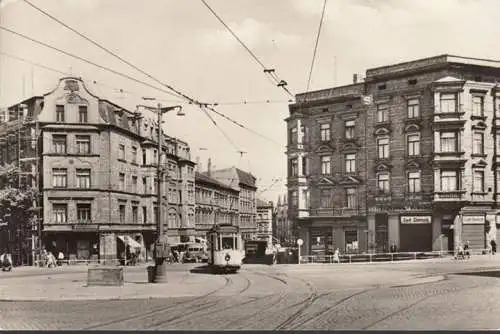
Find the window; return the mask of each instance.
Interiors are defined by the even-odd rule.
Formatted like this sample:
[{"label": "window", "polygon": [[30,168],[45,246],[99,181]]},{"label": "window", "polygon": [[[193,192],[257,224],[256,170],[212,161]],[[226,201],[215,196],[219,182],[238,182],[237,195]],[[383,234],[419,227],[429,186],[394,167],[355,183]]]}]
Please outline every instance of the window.
[{"label": "window", "polygon": [[91,216],[91,204],[85,203],[77,203],[77,219],[78,223],[89,223],[92,221]]},{"label": "window", "polygon": [[408,152],[408,156],[416,156],[420,154],[420,135],[418,134],[409,134],[407,137]]},{"label": "window", "polygon": [[147,177],[142,177],[143,193],[146,194],[147,192]]},{"label": "window", "polygon": [[52,171],[53,176],[52,177],[52,183],[53,187],[62,188],[68,187],[67,186],[67,169],[65,168],[53,168]]},{"label": "window", "polygon": [[139,222],[138,213],[138,207],[136,206],[132,206],[132,221],[135,225],[136,224]]},{"label": "window", "polygon": [[119,190],[124,191],[125,191],[125,174],[123,173],[119,173]]},{"label": "window", "polygon": [[355,135],[354,133],[355,127],[355,122],[354,120],[350,120],[345,122],[345,138],[348,139],[353,139]]},{"label": "window", "polygon": [[482,96],[473,96],[472,99],[472,116],[483,117],[484,115],[484,100]]},{"label": "window", "polygon": [[142,220],[143,224],[146,224],[147,222],[147,208],[148,207],[144,206],[142,208]]},{"label": "window", "polygon": [[138,155],[137,147],[133,146],[132,147],[132,161],[133,163],[137,163],[137,153]]},{"label": "window", "polygon": [[290,160],[290,176],[292,176],[293,177],[298,175],[298,159],[296,158],[294,158]]},{"label": "window", "polygon": [[420,172],[409,172],[408,175],[408,192],[411,193],[420,193],[421,191]]},{"label": "window", "polygon": [[325,142],[330,140],[331,136],[330,128],[330,124],[328,123],[322,123],[324,124],[320,124],[320,133],[321,141]]},{"label": "window", "polygon": [[91,141],[90,136],[83,136],[77,135],[76,138],[76,146],[77,154],[89,154],[90,152],[90,143]]},{"label": "window", "polygon": [[120,223],[125,223],[126,215],[126,205],[122,204],[120,204],[119,207],[119,215]]},{"label": "window", "polygon": [[90,188],[91,186],[91,170],[89,169],[76,169],[76,178],[77,188]]},{"label": "window", "polygon": [[298,195],[297,191],[292,191],[291,196],[291,198],[292,206],[296,208],[297,206],[298,208]]},{"label": "window", "polygon": [[474,171],[473,188],[473,192],[478,193],[483,193],[484,191],[484,171],[480,170],[476,170]]},{"label": "window", "polygon": [[321,208],[328,208],[332,207],[331,194],[331,190],[329,189],[320,189],[320,204]]},{"label": "window", "polygon": [[389,157],[389,138],[383,138],[377,140],[378,154],[379,159],[385,159]]},{"label": "window", "polygon": [[298,128],[294,127],[290,129],[290,135],[289,142],[292,144],[296,144],[298,139],[297,136],[297,129]]},{"label": "window", "polygon": [[352,209],[353,209],[357,208],[357,197],[356,188],[346,188],[346,200],[347,208]]},{"label": "window", "polygon": [[79,106],[79,123],[88,123],[88,113],[87,106]]},{"label": "window", "polygon": [[380,193],[389,193],[390,191],[390,185],[389,181],[390,178],[388,173],[381,173],[383,174],[378,174],[377,180],[378,182],[378,189]]},{"label": "window", "polygon": [[458,150],[458,142],[457,133],[455,132],[441,132],[440,136],[441,142],[441,152],[457,152]]},{"label": "window", "polygon": [[135,194],[139,193],[138,192],[137,186],[138,184],[138,177],[136,176],[132,176],[132,192]]},{"label": "window", "polygon": [[142,164],[145,165],[147,164],[147,158],[146,149],[142,149]]},{"label": "window", "polygon": [[308,142],[307,133],[307,128],[305,126],[301,126],[301,131],[302,141],[303,143],[307,143]]},{"label": "window", "polygon": [[157,206],[154,206],[153,211],[153,219],[155,224],[157,223],[159,219],[158,208]]},{"label": "window", "polygon": [[482,155],[484,152],[484,134],[479,132],[475,132],[474,134],[473,132],[473,154],[475,154]]},{"label": "window", "polygon": [[157,163],[157,158],[158,160],[157,154],[158,154],[156,149],[154,150],[153,151],[153,164]]},{"label": "window", "polygon": [[388,105],[386,104],[378,104],[377,107],[377,122],[379,123],[388,122],[389,120],[389,112]]},{"label": "window", "polygon": [[419,99],[409,99],[407,102],[407,114],[409,119],[416,118],[420,117],[419,116]]},{"label": "window", "polygon": [[193,202],[194,202],[195,198],[194,190],[194,186],[193,182],[189,182],[187,183],[188,201]]},{"label": "window", "polygon": [[441,173],[441,191],[445,192],[456,191],[458,190],[458,184],[457,171],[455,170],[442,170]]},{"label": "window", "polygon": [[325,175],[329,175],[331,172],[331,157],[329,156],[322,156],[321,159],[321,174]]},{"label": "window", "polygon": [[59,224],[63,224],[67,222],[67,204],[54,204],[52,205],[53,215],[53,219],[54,223]]},{"label": "window", "polygon": [[156,194],[158,190],[158,178],[155,177],[153,182],[152,189],[152,193]]},{"label": "window", "polygon": [[441,94],[440,99],[440,109],[441,113],[456,113],[457,111],[457,104],[456,106],[457,95],[454,93],[448,93],[446,94]]},{"label": "window", "polygon": [[64,122],[65,120],[65,110],[64,105],[56,105],[56,122]]},{"label": "window", "polygon": [[66,135],[54,135],[52,136],[53,142],[53,147],[54,153],[63,154],[65,154],[67,151],[66,139],[67,139]]},{"label": "window", "polygon": [[119,158],[117,159],[125,160],[125,145],[121,144],[119,146]]},{"label": "window", "polygon": [[352,153],[350,154],[345,154],[345,172],[348,173],[355,173],[356,171],[356,154]]}]

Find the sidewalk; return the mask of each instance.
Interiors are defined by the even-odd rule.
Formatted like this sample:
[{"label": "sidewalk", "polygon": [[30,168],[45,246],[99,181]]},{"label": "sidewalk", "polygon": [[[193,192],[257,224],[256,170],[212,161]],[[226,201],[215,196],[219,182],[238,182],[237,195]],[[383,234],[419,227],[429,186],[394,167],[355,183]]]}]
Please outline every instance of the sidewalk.
[{"label": "sidewalk", "polygon": [[147,283],[147,274],[145,265],[142,271],[140,267],[126,268],[124,274],[125,282],[123,286],[95,286],[87,287],[87,269],[83,272],[62,272],[67,275],[62,275],[58,272],[50,272],[46,275],[2,278],[0,282],[0,300],[9,301],[38,301],[87,300],[135,299],[182,297],[194,297],[202,295],[223,286],[226,282],[222,276],[212,275],[191,274],[188,268],[184,271],[172,271],[167,273],[168,282],[163,284]]}]

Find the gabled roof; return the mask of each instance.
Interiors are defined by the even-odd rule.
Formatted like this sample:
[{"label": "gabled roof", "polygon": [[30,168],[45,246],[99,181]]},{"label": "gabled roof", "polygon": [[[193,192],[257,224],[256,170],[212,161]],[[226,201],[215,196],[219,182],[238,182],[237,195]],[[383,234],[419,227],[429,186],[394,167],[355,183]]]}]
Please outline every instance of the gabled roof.
[{"label": "gabled roof", "polygon": [[238,168],[236,168],[236,171],[239,179],[239,183],[243,184],[248,186],[255,187],[256,179],[253,175]]},{"label": "gabled roof", "polygon": [[235,191],[237,191],[236,190],[223,183],[218,181],[215,179],[210,177],[204,173],[195,172],[195,183],[204,183],[209,184],[220,187],[225,189],[229,189]]}]

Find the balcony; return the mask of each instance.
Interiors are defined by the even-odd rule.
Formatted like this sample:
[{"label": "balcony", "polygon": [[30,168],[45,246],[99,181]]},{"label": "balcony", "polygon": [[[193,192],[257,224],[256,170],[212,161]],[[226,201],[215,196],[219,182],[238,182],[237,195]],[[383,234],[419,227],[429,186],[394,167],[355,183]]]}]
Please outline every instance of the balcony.
[{"label": "balcony", "polygon": [[310,216],[315,217],[353,217],[361,215],[361,211],[357,208],[311,208],[310,211]]},{"label": "balcony", "polygon": [[474,192],[472,193],[471,194],[471,201],[474,202],[490,202],[492,201],[491,197],[489,197],[487,192]]},{"label": "balcony", "polygon": [[454,191],[436,192],[434,194],[434,201],[445,202],[451,202],[464,201],[465,199],[465,191],[463,190],[456,190],[458,191]]},{"label": "balcony", "polygon": [[453,152],[435,152],[433,158],[434,165],[435,164],[439,165],[446,164],[462,164],[466,162],[468,160],[464,157],[465,153],[464,151],[455,151]]}]

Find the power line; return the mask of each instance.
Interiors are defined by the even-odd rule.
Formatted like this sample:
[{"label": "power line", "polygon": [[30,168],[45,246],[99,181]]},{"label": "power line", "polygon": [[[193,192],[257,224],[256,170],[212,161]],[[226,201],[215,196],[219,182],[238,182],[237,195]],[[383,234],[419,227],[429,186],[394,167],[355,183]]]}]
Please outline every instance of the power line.
[{"label": "power line", "polygon": [[324,17],[327,1],[328,0],[324,0],[321,16],[317,34],[311,63],[308,81],[307,86],[306,93],[309,91],[314,65],[316,57],[317,49],[319,42]]},{"label": "power line", "polygon": [[284,80],[280,80],[276,73],[274,69],[267,68],[264,64],[255,54],[238,36],[225,22],[215,11],[205,0],[200,0],[207,8],[217,19],[251,56],[263,69],[265,74],[267,74],[272,78],[274,82],[277,86],[282,88],[286,93],[293,97],[295,96],[286,88],[287,84]]},{"label": "power line", "polygon": [[28,60],[19,56],[17,56],[7,53],[3,51],[0,51],[0,55],[1,54],[5,56],[25,62],[44,69],[58,73],[64,75],[71,76],[71,74],[49,67],[39,63]]},{"label": "power line", "polygon": [[102,65],[96,63],[89,60],[66,51],[58,48],[25,35],[0,25],[0,29],[8,32],[19,37],[29,40],[37,44],[53,50],[68,56],[79,60],[106,71],[117,75],[127,79],[154,89],[161,92],[177,97],[179,97],[168,91],[160,88],[143,81],[134,78],[126,74],[122,73],[118,71]]},{"label": "power line", "polygon": [[[26,3],[44,15],[55,21],[63,26],[109,54],[135,69],[142,73],[154,81],[174,92],[178,95],[182,97],[191,103],[196,105],[202,109],[205,114],[209,116],[206,110],[202,108],[203,106],[207,109],[217,113],[214,108],[208,107],[207,103],[202,103],[195,99],[190,97],[183,93],[177,90],[173,87],[163,82],[152,75],[144,71],[107,48],[68,25],[46,11],[38,7],[27,0],[22,0]],[[234,147],[234,142],[228,138],[227,134],[224,133],[214,120],[210,117],[213,123],[223,134]],[[169,92],[170,95],[177,96]],[[230,120],[236,124],[238,123],[232,120]],[[254,130],[250,132],[256,133]],[[29,38],[30,40],[34,41],[33,39]],[[80,59],[83,58],[76,56]],[[262,137],[266,136],[258,135]],[[287,88],[283,86],[285,89]]]},{"label": "power line", "polygon": [[223,135],[233,147],[237,150],[239,150],[239,149],[226,133],[222,130],[212,116],[208,113],[204,107],[200,107],[200,108],[210,120],[211,120],[214,125]]}]

